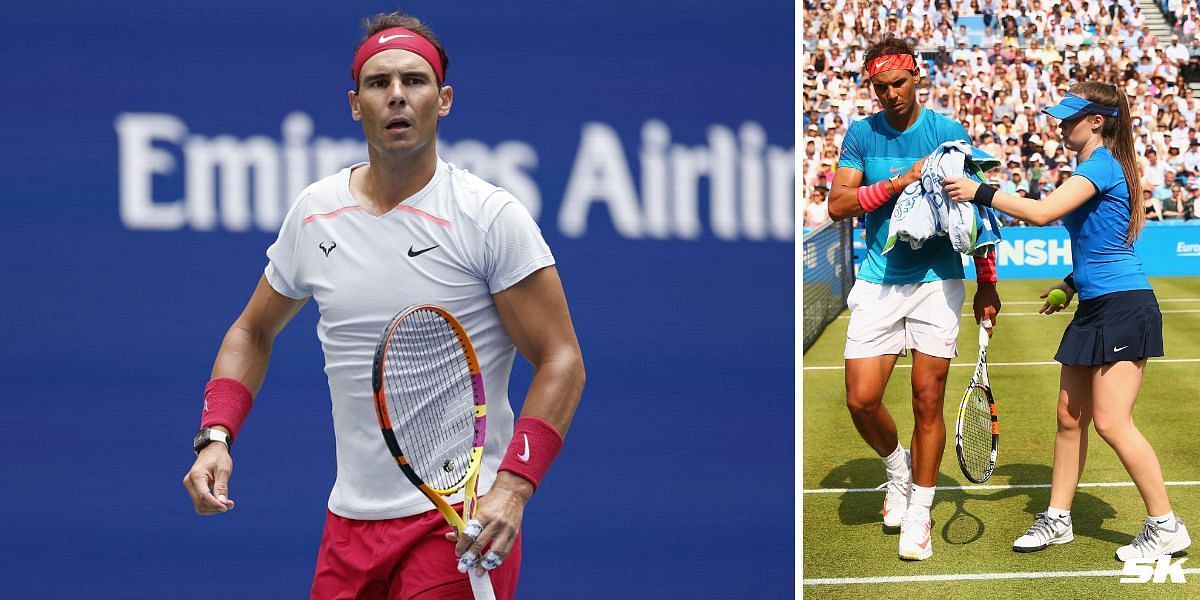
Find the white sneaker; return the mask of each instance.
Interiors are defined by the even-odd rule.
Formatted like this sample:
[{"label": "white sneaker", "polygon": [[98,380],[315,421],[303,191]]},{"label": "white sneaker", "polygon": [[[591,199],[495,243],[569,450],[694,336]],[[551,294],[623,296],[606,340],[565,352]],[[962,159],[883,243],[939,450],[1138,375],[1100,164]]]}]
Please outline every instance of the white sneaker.
[{"label": "white sneaker", "polygon": [[905,518],[902,522],[899,543],[899,557],[908,560],[924,560],[932,556],[931,532],[931,518],[926,511],[911,510],[906,512]]},{"label": "white sneaker", "polygon": [[895,479],[889,473],[889,479],[886,485],[886,492],[883,503],[882,512],[884,526],[890,528],[900,527],[908,506],[908,496],[911,479],[911,451],[905,450],[906,457],[907,471],[902,479]]},{"label": "white sneaker", "polygon": [[1175,528],[1171,530],[1167,530],[1160,524],[1149,518],[1146,519],[1143,529],[1135,538],[1131,544],[1118,548],[1116,555],[1117,560],[1124,561],[1139,559],[1149,559],[1172,554],[1182,551],[1190,546],[1190,537],[1182,521],[1177,516]]},{"label": "white sneaker", "polygon": [[1064,544],[1074,540],[1072,523],[1070,517],[1061,518],[1052,518],[1046,513],[1037,513],[1034,524],[1020,537],[1013,544],[1013,551],[1024,553],[1039,551],[1044,549],[1053,544]]}]

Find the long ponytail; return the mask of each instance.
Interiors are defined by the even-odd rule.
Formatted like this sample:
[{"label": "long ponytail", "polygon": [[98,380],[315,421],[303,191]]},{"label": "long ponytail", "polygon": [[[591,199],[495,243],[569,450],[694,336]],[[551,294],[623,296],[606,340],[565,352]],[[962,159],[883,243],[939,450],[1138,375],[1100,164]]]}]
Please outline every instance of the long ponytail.
[{"label": "long ponytail", "polygon": [[1132,245],[1145,225],[1145,211],[1142,205],[1141,177],[1138,158],[1135,150],[1129,103],[1126,96],[1117,86],[1096,82],[1082,82],[1072,87],[1070,93],[1090,101],[1105,105],[1118,107],[1118,114],[1115,118],[1105,116],[1101,132],[1104,144],[1122,167],[1128,188],[1130,208],[1130,218],[1126,239],[1128,245]]}]

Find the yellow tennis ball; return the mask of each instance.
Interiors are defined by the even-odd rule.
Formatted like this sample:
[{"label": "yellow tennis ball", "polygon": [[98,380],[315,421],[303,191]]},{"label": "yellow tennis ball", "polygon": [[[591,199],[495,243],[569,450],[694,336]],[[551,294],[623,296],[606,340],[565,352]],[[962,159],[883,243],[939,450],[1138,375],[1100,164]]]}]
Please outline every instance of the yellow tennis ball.
[{"label": "yellow tennis ball", "polygon": [[1046,300],[1048,304],[1054,306],[1065,305],[1067,301],[1067,295],[1063,290],[1055,288],[1049,293]]}]

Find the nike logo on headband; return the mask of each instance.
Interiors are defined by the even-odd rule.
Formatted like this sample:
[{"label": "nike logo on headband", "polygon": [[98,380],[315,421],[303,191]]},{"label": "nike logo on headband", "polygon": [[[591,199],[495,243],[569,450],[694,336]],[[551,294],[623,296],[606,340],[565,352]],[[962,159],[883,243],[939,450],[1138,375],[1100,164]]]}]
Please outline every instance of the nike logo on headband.
[{"label": "nike logo on headband", "polygon": [[391,40],[401,38],[410,38],[414,36],[403,34],[396,34],[394,35],[386,36],[382,36],[378,39],[380,44],[386,43]]}]

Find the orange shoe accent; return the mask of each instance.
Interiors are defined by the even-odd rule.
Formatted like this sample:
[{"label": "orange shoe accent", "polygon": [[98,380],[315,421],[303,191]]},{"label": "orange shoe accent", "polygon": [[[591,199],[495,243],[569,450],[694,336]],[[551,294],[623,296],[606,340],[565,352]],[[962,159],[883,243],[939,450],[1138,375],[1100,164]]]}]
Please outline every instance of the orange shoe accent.
[{"label": "orange shoe accent", "polygon": [[931,540],[930,533],[931,523],[925,526],[926,532],[924,541],[917,544],[922,550],[928,548]]}]

